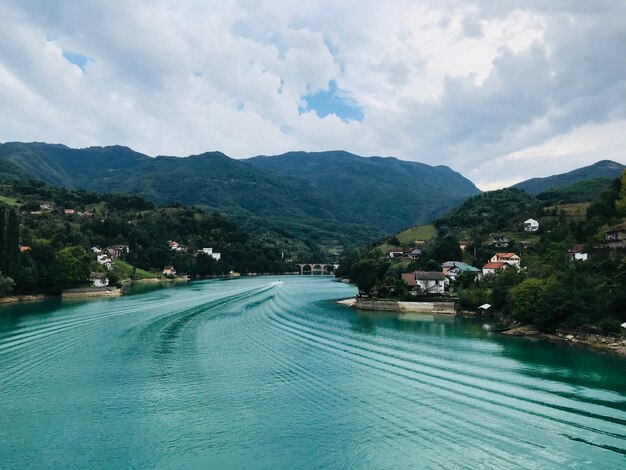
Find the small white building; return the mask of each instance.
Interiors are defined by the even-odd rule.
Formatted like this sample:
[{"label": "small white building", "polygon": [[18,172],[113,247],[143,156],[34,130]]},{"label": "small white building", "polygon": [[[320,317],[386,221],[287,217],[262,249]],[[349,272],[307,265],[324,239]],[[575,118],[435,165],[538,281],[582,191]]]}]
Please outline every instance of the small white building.
[{"label": "small white building", "polygon": [[524,230],[527,232],[534,232],[538,231],[539,227],[539,222],[536,220],[531,218],[524,221]]},{"label": "small white building", "polygon": [[164,275],[168,276],[172,276],[176,275],[176,271],[174,267],[172,266],[165,266],[162,271]]},{"label": "small white building", "polygon": [[94,287],[107,287],[109,284],[109,280],[106,273],[94,272],[92,273],[91,274],[91,278]]},{"label": "small white building", "polygon": [[112,261],[110,257],[105,253],[104,252],[97,254],[96,258],[98,263],[99,264],[104,265],[109,271],[112,267]]},{"label": "small white building", "polygon": [[410,248],[406,250],[406,256],[410,259],[414,260],[418,260],[421,256],[423,251],[419,248]]},{"label": "small white building", "polygon": [[415,271],[415,272],[402,274],[402,278],[409,287],[416,287],[425,293],[433,293],[440,294],[445,292],[445,289],[449,282],[442,272]]},{"label": "small white building", "polygon": [[200,250],[198,250],[198,254],[203,254],[209,256],[211,256],[214,260],[219,261],[221,258],[221,253],[214,252],[212,247],[208,247],[210,248],[203,248]]},{"label": "small white building", "polygon": [[389,249],[388,254],[389,258],[395,259],[402,258],[403,258],[404,254],[404,252],[403,248],[399,247],[394,247]]},{"label": "small white building", "polygon": [[588,254],[584,249],[583,245],[581,244],[577,244],[568,250],[570,261],[586,261],[588,258]]}]

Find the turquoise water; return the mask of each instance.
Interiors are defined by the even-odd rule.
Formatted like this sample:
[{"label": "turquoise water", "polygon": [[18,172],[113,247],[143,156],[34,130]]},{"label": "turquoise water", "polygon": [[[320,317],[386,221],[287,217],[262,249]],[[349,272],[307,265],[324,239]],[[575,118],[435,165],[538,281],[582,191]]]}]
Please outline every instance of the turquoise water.
[{"label": "turquoise water", "polygon": [[502,336],[488,332],[479,320],[358,313],[333,301],[355,294],[353,288],[324,277],[266,277],[201,282],[114,299],[84,302],[55,301],[0,308],[0,468],[287,468],[312,469],[491,468],[624,468],[626,464],[626,361],[612,356],[549,343]]}]

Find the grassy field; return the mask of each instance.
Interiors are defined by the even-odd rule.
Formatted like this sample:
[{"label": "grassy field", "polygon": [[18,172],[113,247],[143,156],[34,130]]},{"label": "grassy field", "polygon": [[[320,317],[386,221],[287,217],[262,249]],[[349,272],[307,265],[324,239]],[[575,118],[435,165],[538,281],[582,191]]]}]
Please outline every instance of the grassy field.
[{"label": "grassy field", "polygon": [[[163,277],[161,274],[153,273],[143,270],[137,267],[134,274],[134,279],[140,280],[141,279],[151,279],[157,277]],[[127,276],[131,276],[135,268],[131,265],[120,259],[116,259],[114,262],[115,266],[123,271]]]},{"label": "grassy field", "polygon": [[553,206],[545,207],[544,212],[550,216],[556,208],[557,215],[562,213],[568,217],[585,217],[587,209],[591,203],[587,202],[583,203],[564,204]]},{"label": "grassy field", "polygon": [[397,234],[397,237],[403,245],[412,242],[416,240],[428,240],[435,237],[437,234],[437,229],[432,225],[422,225],[418,226],[412,227]]},{"label": "grassy field", "polygon": [[12,207],[16,207],[19,205],[16,199],[11,198],[6,196],[0,196],[0,202],[10,206]]}]

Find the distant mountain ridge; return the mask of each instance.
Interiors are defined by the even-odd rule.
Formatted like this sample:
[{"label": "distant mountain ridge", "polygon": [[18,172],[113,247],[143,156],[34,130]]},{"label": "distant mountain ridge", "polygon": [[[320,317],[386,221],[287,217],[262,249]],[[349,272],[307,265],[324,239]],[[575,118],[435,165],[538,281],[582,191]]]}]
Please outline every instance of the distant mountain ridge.
[{"label": "distant mountain ridge", "polygon": [[312,153],[294,152],[272,157],[264,156],[241,160],[232,159],[220,152],[209,152],[184,158],[161,156],[153,158],[121,146],[74,149],[58,144],[9,142],[0,145],[0,174],[12,174],[41,180],[51,185],[101,192],[115,192],[140,194],[157,203],[196,205],[218,210],[245,219],[262,217],[273,222],[277,228],[289,225],[291,231],[304,230],[310,225],[330,229],[332,224],[355,224],[389,233],[409,225],[427,222],[471,196],[480,193],[473,183],[448,167],[403,161],[392,158],[371,157],[365,158],[341,151]]},{"label": "distant mountain ridge", "polygon": [[531,194],[537,194],[582,181],[597,179],[613,179],[619,176],[626,166],[610,160],[602,160],[591,165],[576,169],[572,171],[547,177],[537,178],[533,178],[516,184],[511,187],[525,191]]}]

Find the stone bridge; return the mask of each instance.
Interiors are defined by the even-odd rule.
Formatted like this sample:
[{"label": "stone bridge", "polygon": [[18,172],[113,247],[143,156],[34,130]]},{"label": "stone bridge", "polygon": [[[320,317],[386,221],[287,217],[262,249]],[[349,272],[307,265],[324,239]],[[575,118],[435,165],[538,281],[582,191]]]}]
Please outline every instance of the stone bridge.
[{"label": "stone bridge", "polygon": [[312,274],[329,275],[334,272],[335,266],[334,264],[316,263],[303,263],[295,265],[298,266],[300,274]]}]

